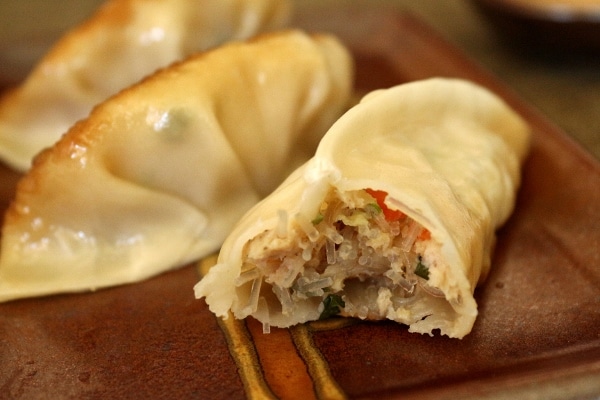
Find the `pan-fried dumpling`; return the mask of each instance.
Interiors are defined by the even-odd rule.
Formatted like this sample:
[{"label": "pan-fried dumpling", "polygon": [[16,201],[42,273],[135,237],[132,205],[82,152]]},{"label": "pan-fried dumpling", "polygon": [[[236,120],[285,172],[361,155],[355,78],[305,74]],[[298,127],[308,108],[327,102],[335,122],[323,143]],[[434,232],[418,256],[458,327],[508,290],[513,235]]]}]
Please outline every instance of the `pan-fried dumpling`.
[{"label": "pan-fried dumpling", "polygon": [[223,244],[217,263],[195,287],[196,297],[203,297],[216,315],[226,317],[231,309],[236,318],[254,317],[263,322],[266,332],[270,326],[284,327],[337,314],[365,319],[388,319],[410,325],[409,331],[431,334],[435,329],[451,337],[461,338],[471,331],[478,310],[472,291],[489,269],[496,230],[512,213],[520,177],[520,165],[528,149],[529,131],[523,120],[495,95],[469,82],[439,78],[411,83],[371,93],[336,122],[321,141],[314,158],[298,169],[274,192],[243,217]]},{"label": "pan-fried dumpling", "polygon": [[0,102],[0,158],[14,168],[23,171],[30,167],[32,158],[44,148],[52,145],[78,120],[87,116],[93,106],[158,69],[197,52],[236,39],[246,39],[262,31],[281,28],[287,23],[290,11],[290,0],[109,0],[87,21],[64,36],[39,63],[22,85],[7,94]]},{"label": "pan-fried dumpling", "polygon": [[269,193],[295,168],[311,156],[324,132],[342,113],[350,100],[353,67],[349,52],[335,38],[328,35],[308,36],[298,30],[270,34],[247,43],[232,43],[164,69],[97,106],[87,119],[80,121],[54,146],[36,157],[33,167],[18,184],[16,197],[6,214],[0,253],[0,301],[59,292],[78,291],[137,281],[202,257],[217,250],[235,222],[254,204]]}]

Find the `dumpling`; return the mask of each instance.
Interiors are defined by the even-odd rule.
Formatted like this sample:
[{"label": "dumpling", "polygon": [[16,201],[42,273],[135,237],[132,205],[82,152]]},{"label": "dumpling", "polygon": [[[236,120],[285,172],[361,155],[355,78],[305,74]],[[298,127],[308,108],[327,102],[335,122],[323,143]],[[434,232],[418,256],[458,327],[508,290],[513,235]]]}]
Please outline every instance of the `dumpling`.
[{"label": "dumpling", "polygon": [[22,85],[5,95],[0,101],[0,159],[17,170],[24,171],[30,167],[32,158],[41,150],[52,145],[78,120],[87,116],[93,106],[158,69],[192,54],[235,39],[246,39],[262,31],[278,29],[287,24],[291,8],[290,0],[109,0],[87,21],[64,36],[39,63]]},{"label": "dumpling", "polygon": [[520,166],[528,150],[529,130],[524,121],[495,95],[467,81],[438,78],[415,82],[371,93],[337,121],[323,138],[313,158],[294,172],[282,185],[243,217],[223,244],[217,263],[195,287],[196,297],[205,299],[213,313],[226,318],[231,310],[236,318],[254,317],[262,322],[266,331],[272,326],[285,327],[337,314],[371,320],[390,319],[410,326],[409,331],[430,334],[436,329],[448,337],[461,338],[471,331],[477,314],[474,287],[489,271],[496,229],[507,220],[513,209],[520,180]]},{"label": "dumpling", "polygon": [[247,43],[228,44],[158,72],[97,106],[87,119],[80,121],[54,146],[36,157],[33,167],[18,184],[16,195],[6,214],[0,253],[0,301],[59,292],[80,291],[137,281],[200,258],[217,250],[235,222],[254,204],[273,190],[292,170],[310,157],[327,128],[343,113],[349,103],[353,78],[353,64],[349,52],[337,39],[328,35],[310,36],[298,30],[265,35]]}]

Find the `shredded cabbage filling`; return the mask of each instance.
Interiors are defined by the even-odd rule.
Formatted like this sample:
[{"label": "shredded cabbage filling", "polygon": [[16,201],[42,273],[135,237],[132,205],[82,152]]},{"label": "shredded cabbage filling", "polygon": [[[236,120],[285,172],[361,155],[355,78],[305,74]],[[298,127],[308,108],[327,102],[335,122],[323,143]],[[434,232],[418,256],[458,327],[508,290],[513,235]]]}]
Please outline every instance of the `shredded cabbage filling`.
[{"label": "shredded cabbage filling", "polygon": [[429,271],[422,259],[423,244],[431,239],[429,232],[418,223],[399,211],[388,209],[384,201],[385,193],[368,189],[341,193],[332,189],[322,204],[317,215],[311,216],[301,215],[289,216],[284,212],[279,212],[280,225],[272,231],[267,231],[248,242],[244,250],[244,266],[236,282],[236,286],[249,285],[250,293],[243,308],[242,318],[264,308],[264,295],[260,291],[269,289],[281,305],[280,312],[286,316],[294,312],[296,302],[313,298],[318,299],[320,311],[329,315],[331,310],[323,310],[331,300],[331,295],[336,296],[336,314],[378,319],[386,316],[385,307],[401,308],[415,299],[416,292],[421,289],[432,296],[444,296],[438,289],[427,284]]}]

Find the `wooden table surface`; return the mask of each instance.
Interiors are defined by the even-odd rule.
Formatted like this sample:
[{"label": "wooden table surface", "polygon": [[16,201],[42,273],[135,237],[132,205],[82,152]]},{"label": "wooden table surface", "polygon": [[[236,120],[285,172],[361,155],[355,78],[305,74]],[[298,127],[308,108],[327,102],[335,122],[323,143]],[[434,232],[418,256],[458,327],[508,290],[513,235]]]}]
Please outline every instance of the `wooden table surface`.
[{"label": "wooden table surface", "polygon": [[[519,52],[505,42],[471,1],[415,0],[294,0],[296,8],[301,11],[305,8],[328,3],[341,7],[359,4],[368,4],[372,7],[392,7],[413,13],[439,32],[444,37],[486,68],[530,103],[540,110],[590,152],[600,159],[600,54],[590,55],[575,59],[558,53],[534,56],[534,51]],[[63,30],[84,18],[103,0],[63,0],[49,2],[45,0],[1,0],[0,5],[0,77],[5,78],[9,76],[17,79],[25,74],[30,65]],[[32,34],[30,30],[33,25],[37,31]],[[25,39],[29,45],[23,47]]]}]

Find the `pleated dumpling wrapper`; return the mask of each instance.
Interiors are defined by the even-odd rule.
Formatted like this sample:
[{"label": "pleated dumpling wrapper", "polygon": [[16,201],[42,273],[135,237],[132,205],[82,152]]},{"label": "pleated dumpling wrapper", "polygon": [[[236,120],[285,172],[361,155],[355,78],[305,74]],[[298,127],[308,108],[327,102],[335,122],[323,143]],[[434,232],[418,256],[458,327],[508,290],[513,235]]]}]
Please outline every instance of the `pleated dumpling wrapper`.
[{"label": "pleated dumpling wrapper", "polygon": [[402,85],[370,93],[336,122],[322,140],[313,158],[289,176],[282,185],[245,215],[225,241],[216,264],[195,287],[196,297],[204,297],[213,313],[226,318],[231,310],[236,318],[254,317],[263,323],[266,332],[270,326],[285,327],[337,314],[371,320],[388,319],[408,325],[411,332],[432,334],[435,329],[450,337],[461,338],[471,331],[477,314],[477,306],[473,295],[475,286],[488,273],[496,229],[510,216],[520,180],[520,165],[528,150],[529,130],[524,121],[493,93],[466,81],[437,78]]},{"label": "pleated dumpling wrapper", "polygon": [[44,148],[53,145],[77,120],[87,117],[93,106],[158,69],[193,54],[230,41],[249,38],[260,32],[282,28],[288,23],[291,7],[290,0],[109,0],[88,20],[72,30],[59,40],[20,86],[9,92],[0,101],[0,159],[15,169],[24,171],[28,169],[34,156]]},{"label": "pleated dumpling wrapper", "polygon": [[328,35],[309,36],[297,30],[270,34],[245,43],[228,44],[158,72],[97,106],[88,118],[78,123],[54,146],[36,157],[33,167],[18,184],[16,195],[5,216],[0,253],[0,301],[59,292],[79,291],[137,281],[200,258],[218,249],[236,221],[249,209],[284,180],[288,173],[311,157],[324,133],[348,106],[353,78],[353,66],[350,54],[338,40]]}]

